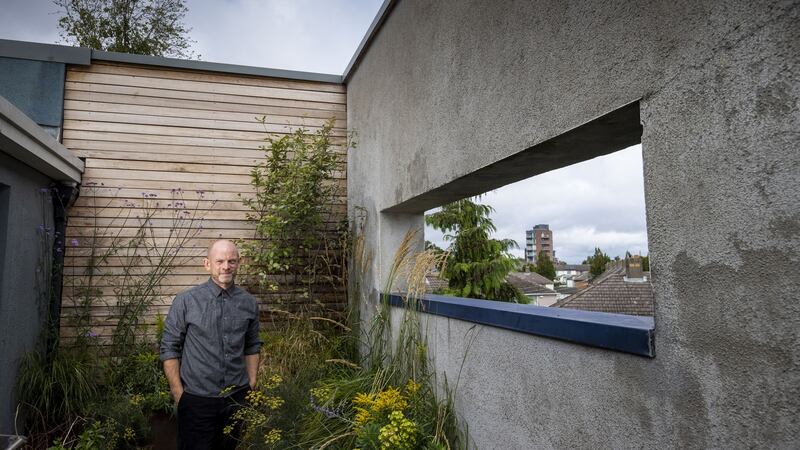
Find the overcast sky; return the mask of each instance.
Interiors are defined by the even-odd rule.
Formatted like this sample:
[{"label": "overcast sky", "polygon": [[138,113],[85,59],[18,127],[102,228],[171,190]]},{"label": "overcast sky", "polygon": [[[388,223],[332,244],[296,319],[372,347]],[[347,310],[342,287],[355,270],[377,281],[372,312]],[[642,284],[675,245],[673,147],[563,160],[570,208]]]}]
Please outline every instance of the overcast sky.
[{"label": "overcast sky", "polygon": [[[643,190],[641,146],[635,147],[516,183],[486,194],[479,200],[496,208],[493,218],[498,229],[496,237],[513,239],[524,246],[525,230],[543,222],[550,225],[558,259],[571,263],[579,263],[598,246],[611,256],[624,255],[625,251],[647,254],[647,245]],[[186,24],[192,31],[193,49],[205,61],[324,73],[342,74],[378,10],[383,0],[189,0]],[[0,38],[56,44],[59,40],[57,7],[47,0],[1,0]],[[426,229],[426,238],[443,247],[447,245],[436,230]],[[513,252],[520,257],[524,254],[520,249]]]}]

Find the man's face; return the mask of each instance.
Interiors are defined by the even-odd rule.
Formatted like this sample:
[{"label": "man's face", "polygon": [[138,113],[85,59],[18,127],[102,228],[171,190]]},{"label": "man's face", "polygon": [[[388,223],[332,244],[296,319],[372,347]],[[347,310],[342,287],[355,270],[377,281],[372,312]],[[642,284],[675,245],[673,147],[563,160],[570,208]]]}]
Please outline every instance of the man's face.
[{"label": "man's face", "polygon": [[210,274],[213,281],[221,287],[227,288],[233,285],[235,276],[239,265],[239,257],[237,248],[232,243],[225,241],[219,241],[212,247],[204,261],[205,268]]}]

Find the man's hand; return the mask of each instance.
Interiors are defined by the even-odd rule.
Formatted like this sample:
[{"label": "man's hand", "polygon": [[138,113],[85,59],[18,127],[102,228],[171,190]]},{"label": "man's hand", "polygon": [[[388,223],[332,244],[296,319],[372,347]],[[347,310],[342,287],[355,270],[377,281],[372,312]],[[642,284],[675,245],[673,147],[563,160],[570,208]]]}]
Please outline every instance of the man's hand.
[{"label": "man's hand", "polygon": [[176,404],[180,401],[181,396],[183,395],[184,391],[180,377],[180,359],[168,359],[163,362],[164,371],[170,387],[171,392]]},{"label": "man's hand", "polygon": [[171,390],[172,395],[176,404],[178,404],[179,403],[184,391],[182,387],[178,389]]}]

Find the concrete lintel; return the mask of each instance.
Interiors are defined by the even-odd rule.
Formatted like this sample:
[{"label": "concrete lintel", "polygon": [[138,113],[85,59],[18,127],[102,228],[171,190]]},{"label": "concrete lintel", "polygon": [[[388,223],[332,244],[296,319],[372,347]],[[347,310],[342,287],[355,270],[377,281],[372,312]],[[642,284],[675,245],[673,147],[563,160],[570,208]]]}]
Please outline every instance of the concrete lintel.
[{"label": "concrete lintel", "polygon": [[12,58],[54,62],[81,65],[89,65],[91,62],[91,50],[87,48],[19,41],[12,40],[0,39],[0,56]]},{"label": "concrete lintel", "polygon": [[55,180],[76,183],[80,183],[82,174],[84,170],[84,163],[17,108],[4,98],[0,96],[0,150],[17,159]]},{"label": "concrete lintel", "polygon": [[395,205],[381,210],[390,213],[421,213],[436,207],[461,199],[477,195],[543,173],[614,152],[640,143],[642,131],[639,113],[639,101],[637,100],[568,131],[436,188]]}]

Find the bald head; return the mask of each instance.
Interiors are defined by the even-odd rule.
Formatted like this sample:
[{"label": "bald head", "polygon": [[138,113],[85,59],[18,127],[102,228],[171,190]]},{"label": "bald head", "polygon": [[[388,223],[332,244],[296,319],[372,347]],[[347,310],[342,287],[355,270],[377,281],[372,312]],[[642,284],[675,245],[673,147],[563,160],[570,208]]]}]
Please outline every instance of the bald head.
[{"label": "bald head", "polygon": [[238,255],[238,249],[232,241],[224,239],[220,239],[213,242],[207,249],[207,259],[211,255],[213,251],[218,250],[227,250],[231,249]]},{"label": "bald head", "polygon": [[210,274],[213,281],[223,289],[227,289],[233,285],[235,277],[239,264],[239,255],[238,250],[234,243],[225,239],[216,241],[209,246],[206,257],[204,260],[204,267]]}]

